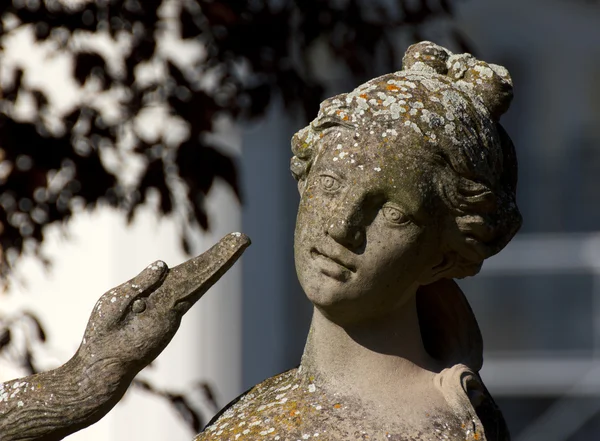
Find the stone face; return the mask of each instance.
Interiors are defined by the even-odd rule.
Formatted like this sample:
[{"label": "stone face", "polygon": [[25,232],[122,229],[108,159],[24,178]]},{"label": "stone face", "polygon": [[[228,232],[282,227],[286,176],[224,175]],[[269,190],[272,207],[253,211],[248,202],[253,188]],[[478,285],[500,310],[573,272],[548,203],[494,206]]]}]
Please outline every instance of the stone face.
[{"label": "stone face", "polygon": [[295,266],[305,294],[315,307],[311,327],[300,368],[266,380],[235,401],[198,436],[197,441],[258,439],[281,440],[319,439],[326,440],[372,439],[421,440],[509,440],[502,416],[478,375],[482,362],[482,341],[477,323],[462,291],[452,279],[475,275],[485,259],[502,250],[522,223],[516,204],[517,165],[513,145],[498,121],[512,100],[512,82],[505,68],[481,61],[468,54],[456,54],[427,41],[409,47],[403,61],[403,70],[368,81],[351,92],[324,100],[316,120],[293,136],[291,168],[301,195],[295,234]]}]

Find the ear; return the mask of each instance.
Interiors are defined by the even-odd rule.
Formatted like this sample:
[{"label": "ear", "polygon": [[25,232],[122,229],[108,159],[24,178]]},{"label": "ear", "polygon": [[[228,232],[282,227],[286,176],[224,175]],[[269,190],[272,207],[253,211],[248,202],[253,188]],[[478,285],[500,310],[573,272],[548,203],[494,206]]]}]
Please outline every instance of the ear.
[{"label": "ear", "polygon": [[430,270],[423,273],[421,283],[423,285],[427,285],[442,279],[450,279],[454,277],[453,274],[456,266],[457,258],[457,253],[449,251],[443,253],[439,262],[433,266]]}]

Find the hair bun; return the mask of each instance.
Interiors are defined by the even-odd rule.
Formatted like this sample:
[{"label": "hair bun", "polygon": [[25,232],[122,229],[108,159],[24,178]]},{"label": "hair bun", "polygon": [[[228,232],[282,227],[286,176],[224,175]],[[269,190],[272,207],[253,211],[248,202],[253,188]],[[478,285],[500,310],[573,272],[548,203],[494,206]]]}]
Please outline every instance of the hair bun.
[{"label": "hair bun", "polygon": [[513,89],[512,80],[507,70],[503,67],[498,65],[485,63],[468,54],[451,55],[446,61],[448,70],[447,75],[460,85],[467,84],[472,93],[479,98],[488,111],[492,120],[497,123],[500,118],[508,109],[512,100],[513,94]]},{"label": "hair bun", "polygon": [[429,41],[424,41],[412,45],[408,48],[403,58],[403,70],[426,71],[446,75],[448,71],[447,62],[452,53],[446,49]]},{"label": "hair bun", "polygon": [[449,76],[460,89],[478,98],[488,111],[492,120],[497,123],[500,118],[509,108],[513,95],[512,80],[508,72],[504,67],[480,61],[470,54],[455,54],[440,46],[428,41],[424,41],[412,45],[408,48],[403,58],[403,71],[426,72]]}]

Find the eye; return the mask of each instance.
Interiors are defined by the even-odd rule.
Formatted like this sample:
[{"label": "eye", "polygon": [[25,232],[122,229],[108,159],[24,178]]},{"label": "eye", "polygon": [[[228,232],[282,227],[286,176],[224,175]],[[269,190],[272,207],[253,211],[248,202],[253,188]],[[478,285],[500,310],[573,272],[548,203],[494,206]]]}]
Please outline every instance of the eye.
[{"label": "eye", "polygon": [[329,175],[324,175],[320,176],[320,184],[323,189],[330,192],[338,190],[340,188],[341,184],[337,179]]},{"label": "eye", "polygon": [[393,206],[386,205],[382,207],[382,212],[386,220],[392,223],[397,224],[405,224],[411,220],[399,209]]},{"label": "eye", "polygon": [[145,300],[141,299],[136,299],[133,303],[131,308],[134,313],[141,313],[145,311],[146,309],[146,304]]}]

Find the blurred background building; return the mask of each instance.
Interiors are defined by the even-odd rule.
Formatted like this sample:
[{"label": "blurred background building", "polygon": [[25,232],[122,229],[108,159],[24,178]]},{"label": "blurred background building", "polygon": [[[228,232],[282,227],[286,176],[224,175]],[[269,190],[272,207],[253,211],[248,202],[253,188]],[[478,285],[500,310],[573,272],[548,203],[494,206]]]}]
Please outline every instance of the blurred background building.
[{"label": "blurred background building", "polygon": [[[520,165],[518,199],[524,222],[522,230],[503,252],[489,260],[478,277],[461,281],[480,324],[485,344],[483,379],[503,411],[515,441],[574,441],[600,438],[600,208],[600,83],[600,5],[594,1],[554,0],[473,0],[460,2],[454,20],[473,44],[479,58],[506,66],[514,78],[515,100],[502,122],[516,145]],[[289,173],[289,138],[303,123],[286,115],[280,102],[274,101],[265,119],[247,126],[223,128],[239,160],[245,202],[241,209],[229,189],[219,184],[207,202],[214,229],[193,243],[196,252],[202,251],[228,231],[241,230],[254,240],[241,262],[194,308],[169,348],[141,376],[168,390],[181,391],[203,381],[211,385],[220,407],[260,380],[298,365],[312,312],[296,280],[292,253],[294,221],[298,198],[295,183]],[[66,361],[78,345],[92,304],[101,293],[135,274],[158,257],[173,266],[186,258],[178,249],[177,231],[169,219],[157,220],[150,210],[129,228],[115,212],[105,209],[75,217],[66,240],[57,231],[44,247],[55,263],[49,274],[33,261],[23,260],[17,270],[28,283],[15,285],[0,298],[0,310],[13,311],[25,304],[41,316],[49,331],[51,351],[44,350],[48,367]],[[135,388],[103,421],[69,439],[78,440],[138,440],[191,439],[192,435],[166,403]],[[348,90],[354,86],[341,71],[316,54],[329,95]],[[199,387],[192,402],[208,416],[215,411]],[[7,369],[0,372],[0,380],[6,380],[20,372]]]}]

